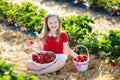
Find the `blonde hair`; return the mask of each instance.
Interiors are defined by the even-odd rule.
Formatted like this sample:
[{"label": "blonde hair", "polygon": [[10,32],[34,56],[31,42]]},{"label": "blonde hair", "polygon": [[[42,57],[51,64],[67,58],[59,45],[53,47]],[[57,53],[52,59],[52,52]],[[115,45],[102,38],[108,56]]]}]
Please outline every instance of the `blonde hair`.
[{"label": "blonde hair", "polygon": [[57,41],[59,42],[60,38],[61,31],[61,27],[62,25],[61,20],[59,16],[60,15],[58,15],[54,13],[48,13],[44,18],[44,25],[42,31],[40,35],[40,38],[42,38],[43,43],[46,43],[48,35],[48,34],[50,30],[48,27],[48,18],[53,17],[53,16],[57,17],[59,23],[59,27],[56,32]]}]

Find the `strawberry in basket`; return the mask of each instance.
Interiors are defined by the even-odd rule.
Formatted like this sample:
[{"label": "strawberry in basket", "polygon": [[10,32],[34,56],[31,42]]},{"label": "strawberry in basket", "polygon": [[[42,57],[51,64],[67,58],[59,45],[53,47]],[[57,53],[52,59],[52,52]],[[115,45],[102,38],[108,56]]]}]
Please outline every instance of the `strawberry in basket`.
[{"label": "strawberry in basket", "polygon": [[56,57],[54,53],[52,52],[48,52],[42,53],[43,52],[39,53],[32,54],[32,60],[38,63],[43,64],[49,63],[55,60]]},{"label": "strawberry in basket", "polygon": [[82,62],[87,61],[88,57],[87,55],[80,55],[75,58],[73,59],[78,62]]}]

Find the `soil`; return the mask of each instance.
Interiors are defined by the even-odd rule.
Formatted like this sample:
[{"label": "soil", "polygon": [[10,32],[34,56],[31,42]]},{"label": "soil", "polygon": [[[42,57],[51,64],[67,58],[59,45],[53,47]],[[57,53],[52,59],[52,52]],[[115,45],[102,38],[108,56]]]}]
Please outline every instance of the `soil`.
[{"label": "soil", "polygon": [[[13,65],[18,67],[15,70],[15,72],[20,73],[26,73],[27,71],[24,64],[26,60],[28,60],[30,55],[33,51],[28,48],[25,43],[27,39],[32,39],[35,43],[36,45],[38,42],[38,40],[32,36],[26,35],[24,33],[12,30],[5,27],[4,28],[2,24],[0,24],[0,60],[4,60]],[[60,70],[60,74],[58,75],[53,75],[49,74],[43,75],[38,76],[40,80],[120,80],[120,63],[115,67],[110,66],[112,65],[107,65],[103,60],[99,59],[96,60],[94,55],[90,54],[90,61],[89,66],[87,71],[83,72],[78,71],[72,72],[71,71],[72,67],[73,68],[72,58],[70,57],[69,57],[65,66]],[[31,2],[40,7],[44,8],[49,11],[53,10],[58,11],[59,14],[62,15],[68,15],[73,14],[78,15],[82,15],[85,13],[87,13],[90,17],[94,19],[96,23],[95,24],[91,24],[93,25],[93,29],[103,33],[109,33],[107,32],[111,29],[120,29],[120,17],[113,17],[103,14],[96,12],[94,12],[89,9],[79,8],[75,6],[67,6],[64,4],[60,2],[60,3],[49,0],[50,1],[44,0],[30,0],[29,1],[30,2]],[[19,4],[24,1],[27,1],[29,0],[26,0],[8,0],[11,1],[14,3],[18,3]]]}]

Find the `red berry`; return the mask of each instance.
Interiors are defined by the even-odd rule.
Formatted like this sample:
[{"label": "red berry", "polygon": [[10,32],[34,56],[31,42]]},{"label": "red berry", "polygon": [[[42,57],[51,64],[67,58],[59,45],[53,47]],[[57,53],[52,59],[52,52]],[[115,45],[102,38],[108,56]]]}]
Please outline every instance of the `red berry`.
[{"label": "red berry", "polygon": [[29,40],[29,44],[31,44],[32,46],[33,42],[32,40],[31,40]]},{"label": "red berry", "polygon": [[115,67],[117,64],[118,63],[112,62],[111,65],[113,67]]},{"label": "red berry", "polygon": [[80,55],[75,58],[73,59],[78,62],[82,62],[87,61],[88,57],[87,55]]},{"label": "red berry", "polygon": [[89,69],[91,70],[95,69],[95,66],[91,66]]},{"label": "red berry", "polygon": [[76,71],[77,70],[73,67],[71,70],[72,73],[75,73]]},{"label": "red berry", "polygon": [[95,56],[94,60],[95,59],[97,59],[98,61],[99,57],[100,56]]},{"label": "red berry", "polygon": [[[44,64],[49,63],[55,60],[56,56],[52,53],[48,53],[48,52],[44,54],[40,53],[32,54],[32,57],[33,61],[37,62],[41,64]],[[49,56],[49,54],[50,54],[50,55]]]}]

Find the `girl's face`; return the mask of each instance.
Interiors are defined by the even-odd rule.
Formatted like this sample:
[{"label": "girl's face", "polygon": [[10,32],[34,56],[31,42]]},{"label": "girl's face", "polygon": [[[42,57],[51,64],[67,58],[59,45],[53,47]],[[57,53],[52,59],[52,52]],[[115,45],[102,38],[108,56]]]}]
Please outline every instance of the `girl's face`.
[{"label": "girl's face", "polygon": [[49,28],[51,32],[56,32],[56,31],[59,27],[59,22],[56,16],[51,16],[53,17],[49,17],[48,20],[48,28]]}]

